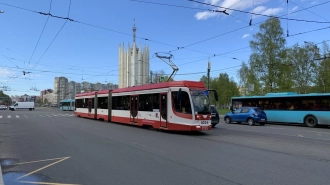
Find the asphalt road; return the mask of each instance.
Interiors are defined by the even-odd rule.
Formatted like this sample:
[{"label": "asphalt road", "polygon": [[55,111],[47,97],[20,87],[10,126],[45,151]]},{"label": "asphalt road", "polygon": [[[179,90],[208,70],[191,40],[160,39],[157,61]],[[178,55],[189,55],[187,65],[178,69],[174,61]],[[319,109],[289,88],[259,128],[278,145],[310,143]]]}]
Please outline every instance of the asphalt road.
[{"label": "asphalt road", "polygon": [[176,184],[180,185],[203,184],[211,185],[228,184],[260,185],[271,184],[277,185],[281,184],[320,185],[330,184],[330,128],[308,128],[300,126],[272,125],[254,126],[220,123],[213,130],[197,133],[181,133],[160,131],[75,117],[72,112],[62,112],[58,110],[47,108],[39,108],[34,111],[0,111],[0,159],[5,185],[26,184],[46,182],[60,184],[77,184],[100,185],[121,184],[147,185]]}]

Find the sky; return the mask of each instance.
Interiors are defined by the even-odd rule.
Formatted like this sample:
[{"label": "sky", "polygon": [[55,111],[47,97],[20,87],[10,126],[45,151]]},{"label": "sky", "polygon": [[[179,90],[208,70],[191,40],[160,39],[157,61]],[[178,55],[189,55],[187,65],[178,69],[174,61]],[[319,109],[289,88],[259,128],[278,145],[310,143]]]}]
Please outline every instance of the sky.
[{"label": "sky", "polygon": [[[155,56],[155,52],[165,54],[170,52],[173,56],[172,61],[180,68],[173,80],[192,80],[199,81],[202,75],[206,75],[208,59],[211,63],[211,77],[217,77],[221,73],[226,73],[238,82],[237,72],[243,62],[248,62],[251,51],[249,47],[249,43],[258,31],[260,23],[267,19],[266,15],[282,16],[281,23],[285,36],[288,30],[290,36],[286,38],[286,46],[289,47],[297,43],[302,45],[304,41],[309,42],[319,43],[330,40],[330,4],[330,0],[264,0],[195,0],[201,3],[185,0],[83,0],[31,0],[27,1],[15,0],[0,0],[0,28],[0,90],[7,86],[5,93],[11,95],[39,95],[41,90],[54,88],[54,77],[65,76],[70,81],[82,82],[83,81],[118,84],[118,44],[132,44],[132,29],[135,18],[137,30],[137,44],[143,46],[147,44],[150,48],[150,70],[155,71],[164,70],[167,75],[172,73],[172,68]],[[226,10],[226,14],[212,10],[222,11]],[[224,8],[206,5],[207,4],[220,6]],[[50,12],[54,17],[45,15]],[[249,25],[251,17],[253,23]]]}]

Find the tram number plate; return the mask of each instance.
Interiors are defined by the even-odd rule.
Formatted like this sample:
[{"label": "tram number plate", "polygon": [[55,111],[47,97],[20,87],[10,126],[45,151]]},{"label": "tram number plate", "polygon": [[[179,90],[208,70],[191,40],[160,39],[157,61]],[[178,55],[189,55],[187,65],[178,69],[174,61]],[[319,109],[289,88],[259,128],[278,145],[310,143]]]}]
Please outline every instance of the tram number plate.
[{"label": "tram number plate", "polygon": [[201,124],[208,124],[208,121],[201,121]]},{"label": "tram number plate", "polygon": [[202,128],[201,126],[202,130],[209,130],[208,126],[202,126]]}]

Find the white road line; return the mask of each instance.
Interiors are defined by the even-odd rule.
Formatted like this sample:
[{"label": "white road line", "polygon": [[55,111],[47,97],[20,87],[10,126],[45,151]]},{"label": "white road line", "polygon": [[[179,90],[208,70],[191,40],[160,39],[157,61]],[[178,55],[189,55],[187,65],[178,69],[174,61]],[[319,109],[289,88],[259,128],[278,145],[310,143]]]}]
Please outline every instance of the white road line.
[{"label": "white road line", "polygon": [[58,115],[52,114],[53,116],[57,116]]},{"label": "white road line", "polygon": [[319,136],[323,136],[322,135],[318,133]]},{"label": "white road line", "polygon": [[41,117],[45,117],[43,115],[39,115]]},{"label": "white road line", "polygon": [[3,117],[1,116],[0,116],[1,119]]},{"label": "white road line", "polygon": [[[234,130],[245,131],[252,132],[261,133],[266,134],[264,133],[275,135],[279,135],[293,137],[300,137],[296,135],[282,134],[267,132],[256,131],[250,130],[241,129],[229,128],[223,128],[225,129]],[[302,136],[305,138],[313,139],[317,140],[330,141],[330,139],[325,139],[310,137],[306,137]]]},{"label": "white road line", "polygon": [[303,135],[297,134],[299,137],[305,137]]},{"label": "white road line", "polygon": [[45,116],[52,117],[51,115],[47,115]]},{"label": "white road line", "polygon": [[29,116],[25,115],[23,116],[27,118]]},{"label": "white road line", "polygon": [[11,118],[11,115],[8,115],[7,118]]},{"label": "white road line", "polygon": [[16,118],[19,118],[19,115],[16,115]]}]

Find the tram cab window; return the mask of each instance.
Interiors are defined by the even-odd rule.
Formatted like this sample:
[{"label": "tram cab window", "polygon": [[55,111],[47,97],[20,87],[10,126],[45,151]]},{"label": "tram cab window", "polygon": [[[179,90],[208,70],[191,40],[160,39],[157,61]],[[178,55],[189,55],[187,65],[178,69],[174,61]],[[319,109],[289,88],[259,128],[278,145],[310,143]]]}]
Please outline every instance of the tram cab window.
[{"label": "tram cab window", "polygon": [[174,110],[177,112],[185,113],[188,114],[192,114],[191,104],[190,103],[190,99],[188,93],[184,91],[181,91],[181,101],[178,100],[178,92],[176,91],[177,92],[172,92],[172,97]]}]

